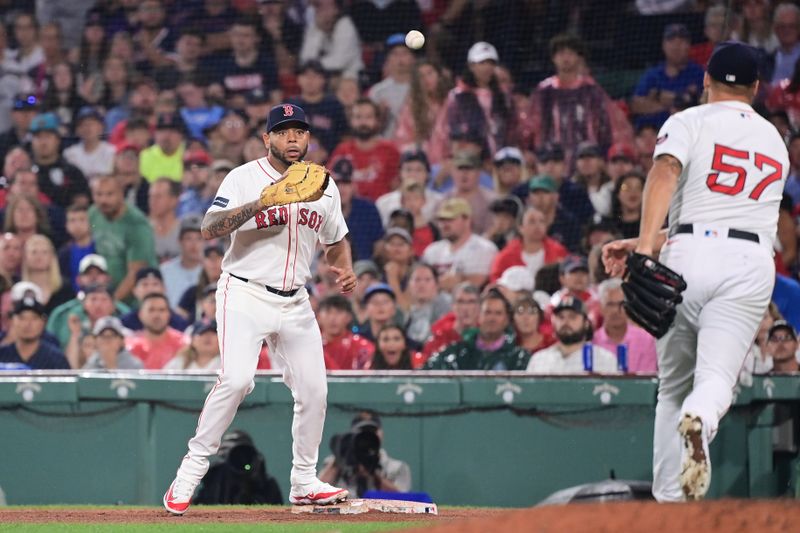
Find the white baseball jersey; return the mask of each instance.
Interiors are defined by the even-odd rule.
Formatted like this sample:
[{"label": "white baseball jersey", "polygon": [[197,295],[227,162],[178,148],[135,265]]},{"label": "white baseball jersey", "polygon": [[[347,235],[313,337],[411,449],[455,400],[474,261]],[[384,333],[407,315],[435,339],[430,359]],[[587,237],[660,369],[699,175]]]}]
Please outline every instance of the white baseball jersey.
[{"label": "white baseball jersey", "polygon": [[434,267],[441,276],[450,272],[469,275],[476,274],[489,274],[492,261],[498,251],[493,242],[477,234],[472,234],[466,242],[457,250],[453,250],[451,242],[445,239],[440,240],[430,244],[425,250],[422,257],[422,261]]},{"label": "white baseball jersey", "polygon": [[752,232],[774,241],[778,216],[778,209],[789,168],[788,153],[782,138],[774,126],[755,112],[750,105],[733,100],[696,106],[671,116],[660,130],[653,157],[668,153],[678,159],[683,165],[676,192],[670,205],[669,220],[671,229],[680,224],[706,224]]},{"label": "white baseball jersey", "polygon": [[[344,238],[348,231],[341,209],[340,194],[333,180],[329,181],[323,197],[316,201],[272,207],[261,211],[232,233],[231,244],[223,259],[222,267],[225,272],[282,290],[297,289],[305,285],[311,275],[310,266],[315,253],[317,241],[327,245],[337,242]],[[230,209],[243,205],[259,197],[264,186],[275,183],[282,174],[272,167],[267,158],[263,157],[235,168],[225,177],[208,212]]]}]

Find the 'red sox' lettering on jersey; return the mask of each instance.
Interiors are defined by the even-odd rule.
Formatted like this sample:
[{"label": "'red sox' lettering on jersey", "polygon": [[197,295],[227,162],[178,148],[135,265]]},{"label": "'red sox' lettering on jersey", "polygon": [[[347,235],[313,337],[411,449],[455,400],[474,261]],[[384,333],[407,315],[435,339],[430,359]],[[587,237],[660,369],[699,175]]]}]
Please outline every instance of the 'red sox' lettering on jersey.
[{"label": "'red sox' lettering on jersey", "polygon": [[[267,209],[256,214],[254,217],[257,229],[263,229],[276,226],[285,225],[289,224],[289,209],[286,205]],[[325,218],[324,216],[315,210],[304,207],[299,209],[299,217],[296,223],[300,226],[306,226],[310,229],[318,233]]]}]

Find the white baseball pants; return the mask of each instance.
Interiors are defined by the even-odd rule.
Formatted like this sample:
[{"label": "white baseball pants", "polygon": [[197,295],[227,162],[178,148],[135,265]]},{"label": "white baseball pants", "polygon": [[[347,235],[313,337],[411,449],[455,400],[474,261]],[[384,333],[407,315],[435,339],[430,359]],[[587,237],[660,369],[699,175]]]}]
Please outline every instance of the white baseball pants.
[{"label": "white baseball pants", "polygon": [[694,234],[679,234],[672,237],[662,250],[659,260],[685,277],[687,288],[683,295],[684,301],[678,308],[674,327],[657,342],[659,383],[654,432],[653,467],[653,495],[660,502],[684,501],[684,497],[679,482],[682,443],[677,428],[684,413],[700,415],[709,443],[715,436],[720,420],[731,405],[738,375],[771,297],[775,276],[771,243],[762,236],[761,244],[736,238],[727,238],[727,229],[695,227]]},{"label": "white baseball pants", "polygon": [[286,385],[291,389],[294,402],[294,413],[292,426],[293,448],[292,485],[310,483],[316,478],[316,468],[326,412],[327,384],[320,331],[304,288],[292,297],[277,296],[254,282],[245,282],[224,272],[218,284],[216,314],[222,362],[222,366],[217,383],[209,393],[199,418],[195,436],[188,443],[189,450],[178,471],[178,477],[197,484],[209,469],[209,457],[217,452],[223,435],[231,423],[241,402],[253,389],[255,372],[262,341],[267,338],[270,358],[281,360]]}]

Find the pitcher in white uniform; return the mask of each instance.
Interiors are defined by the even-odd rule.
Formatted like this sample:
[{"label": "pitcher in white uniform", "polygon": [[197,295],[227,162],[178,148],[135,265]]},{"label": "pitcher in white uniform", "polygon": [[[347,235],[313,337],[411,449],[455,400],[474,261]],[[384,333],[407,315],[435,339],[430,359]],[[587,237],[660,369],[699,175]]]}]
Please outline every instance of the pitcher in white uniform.
[{"label": "pitcher in white uniform", "polygon": [[271,109],[263,139],[269,155],[234,168],[224,179],[203,221],[202,234],[207,240],[231,234],[231,244],[223,259],[223,273],[218,283],[216,319],[218,326],[222,367],[216,384],[209,393],[199,419],[195,435],[189,442],[189,450],[163,500],[165,508],[173,514],[183,514],[188,510],[193,492],[208,469],[210,456],[217,452],[222,436],[232,421],[242,400],[252,389],[261,343],[267,339],[270,357],[278,359],[294,401],[292,463],[290,501],[294,504],[330,504],[347,498],[347,491],[322,482],[315,475],[326,410],[327,385],[320,331],[304,287],[311,276],[310,267],[318,241],[324,247],[326,256],[342,293],[350,293],[356,286],[349,244],[344,240],[348,230],[342,214],[339,191],[331,179],[319,200],[264,208],[259,197],[263,188],[281,179],[289,166],[304,157],[308,148],[309,128],[304,111],[298,106],[283,104]]},{"label": "pitcher in white uniform", "polygon": [[[683,276],[688,286],[673,326],[657,343],[659,383],[654,432],[653,493],[657,500],[668,502],[703,498],[712,476],[708,445],[715,435],[721,418],[731,405],[737,377],[771,297],[774,281],[773,243],[776,236],[779,205],[789,167],[787,149],[778,131],[749,105],[758,88],[756,51],[741,43],[727,42],[719,44],[710,58],[704,80],[708,103],[678,113],[669,118],[658,135],[653,167],[647,178],[639,238],[611,243],[604,248],[603,257],[608,273],[619,276],[624,269],[626,256],[631,250],[651,256],[660,250],[659,260]],[[661,231],[668,210],[669,232]]]}]

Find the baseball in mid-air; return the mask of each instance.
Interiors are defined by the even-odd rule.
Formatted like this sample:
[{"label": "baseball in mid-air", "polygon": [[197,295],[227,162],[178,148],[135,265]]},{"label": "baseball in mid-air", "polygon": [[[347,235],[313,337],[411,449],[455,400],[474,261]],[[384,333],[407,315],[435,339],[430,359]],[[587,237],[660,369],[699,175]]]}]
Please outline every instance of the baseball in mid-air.
[{"label": "baseball in mid-air", "polygon": [[425,37],[420,31],[416,30],[411,30],[406,34],[405,39],[405,44],[410,48],[416,50],[422,48],[425,42]]}]

